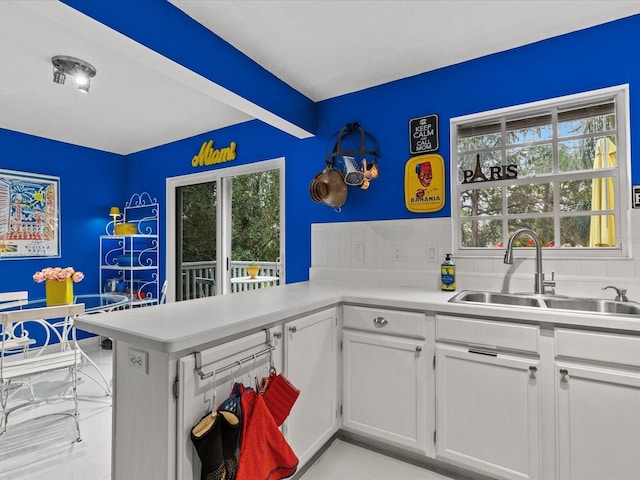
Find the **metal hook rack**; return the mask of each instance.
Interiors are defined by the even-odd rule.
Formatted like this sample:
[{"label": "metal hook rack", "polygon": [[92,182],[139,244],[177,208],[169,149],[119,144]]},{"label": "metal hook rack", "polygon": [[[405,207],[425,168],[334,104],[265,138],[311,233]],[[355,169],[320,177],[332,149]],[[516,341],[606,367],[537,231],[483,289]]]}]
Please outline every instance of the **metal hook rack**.
[{"label": "metal hook rack", "polygon": [[[359,155],[369,157],[369,162],[376,163],[379,156],[379,150],[378,143],[374,137],[364,130],[358,122],[353,122],[348,124],[339,131],[333,134],[328,145],[329,147],[335,136],[336,140],[331,153],[326,152],[325,160],[327,164],[333,166],[336,158],[346,155]],[[360,148],[342,149],[342,143],[343,139],[353,133],[360,135]],[[374,146],[372,150],[367,148],[367,140],[371,140]]]},{"label": "metal hook rack", "polygon": [[[224,366],[207,373],[202,370],[202,363],[201,352],[194,352],[195,362],[195,370],[201,380],[202,380],[219,375],[219,374],[237,366],[241,366],[246,362],[253,359],[254,360],[259,357],[272,353],[277,348],[271,342],[271,336],[269,331],[267,328],[265,331],[267,339],[266,342],[267,347],[260,351],[230,363]],[[273,367],[273,362],[270,357],[270,366]]]},{"label": "metal hook rack", "polygon": [[[379,150],[378,143],[375,138],[364,130],[358,122],[349,123],[330,138],[328,146],[332,143],[334,136],[337,140],[333,147],[332,152],[325,155],[325,163],[328,168],[335,168],[336,159],[343,164],[344,175],[343,179],[344,183],[350,186],[357,186],[361,189],[365,190],[369,188],[371,180],[378,177],[380,173],[378,165]],[[360,149],[355,144],[354,148],[347,149],[343,149],[343,140],[350,135],[359,133],[360,140]],[[374,145],[371,150],[366,146],[368,141]]]}]

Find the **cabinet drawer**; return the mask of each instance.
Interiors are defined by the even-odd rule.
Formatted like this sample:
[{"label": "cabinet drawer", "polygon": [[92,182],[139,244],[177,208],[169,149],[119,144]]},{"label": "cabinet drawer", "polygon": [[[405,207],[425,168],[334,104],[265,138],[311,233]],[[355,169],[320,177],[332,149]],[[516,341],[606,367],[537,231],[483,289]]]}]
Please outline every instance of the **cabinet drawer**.
[{"label": "cabinet drawer", "polygon": [[343,306],[343,327],[348,328],[390,334],[394,334],[413,337],[426,338],[426,318],[424,313],[408,312],[375,308],[351,306]]},{"label": "cabinet drawer", "polygon": [[640,337],[629,335],[573,330],[558,327],[555,331],[556,356],[578,358],[634,366],[640,366]]},{"label": "cabinet drawer", "polygon": [[436,339],[469,345],[474,345],[536,353],[539,353],[539,326],[523,325],[511,323],[450,316],[446,315],[436,315]]}]

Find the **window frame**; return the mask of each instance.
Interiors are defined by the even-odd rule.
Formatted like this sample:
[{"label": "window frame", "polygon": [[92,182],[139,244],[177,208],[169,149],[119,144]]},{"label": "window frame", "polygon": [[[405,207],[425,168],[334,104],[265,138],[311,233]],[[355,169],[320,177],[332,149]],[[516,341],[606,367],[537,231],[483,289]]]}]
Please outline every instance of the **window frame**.
[{"label": "window frame", "polygon": [[[594,247],[572,248],[544,248],[544,257],[562,259],[631,258],[631,236],[630,213],[631,204],[630,173],[630,157],[629,84],[616,86],[569,95],[451,118],[450,123],[450,177],[452,232],[452,249],[456,257],[488,258],[503,257],[504,248],[474,247],[461,247],[461,220],[460,195],[462,191],[474,188],[495,188],[507,185],[530,184],[533,177],[493,181],[482,184],[458,183],[458,126],[475,122],[483,124],[493,121],[498,123],[516,116],[520,118],[535,115],[552,107],[563,108],[578,107],[586,103],[594,103],[613,98],[616,112],[617,156],[617,169],[616,198],[614,211],[616,216],[616,234],[619,241],[619,247],[603,248]],[[552,174],[548,177],[550,182],[562,181],[566,176],[562,173]],[[562,212],[558,210],[552,213],[555,228],[558,228]],[[534,256],[533,249],[522,249],[521,256]],[[509,217],[511,218],[526,218],[526,214]],[[555,149],[559,138],[554,136],[553,141]],[[559,206],[559,198],[554,198],[554,204]],[[592,175],[601,178],[601,171]],[[501,218],[508,214],[504,209]],[[540,218],[540,214],[535,214],[536,218]],[[507,146],[502,144],[503,151]],[[503,206],[507,200],[503,198]]]}]

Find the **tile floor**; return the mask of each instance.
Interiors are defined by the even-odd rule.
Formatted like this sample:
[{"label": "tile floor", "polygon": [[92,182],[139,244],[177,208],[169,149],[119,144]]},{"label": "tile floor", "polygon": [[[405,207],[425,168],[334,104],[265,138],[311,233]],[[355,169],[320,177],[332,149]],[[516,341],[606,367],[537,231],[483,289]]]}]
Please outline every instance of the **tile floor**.
[{"label": "tile floor", "polygon": [[[46,409],[66,410],[73,405],[69,402],[49,405],[30,410],[19,411],[10,416],[7,432],[0,439],[0,479],[5,480],[106,480],[110,479],[111,431],[111,401],[98,386],[85,375],[95,373],[92,367],[87,367],[85,374],[81,372],[78,386],[82,442],[74,442],[76,435],[73,419],[59,416],[34,419]],[[406,480],[449,480],[449,478],[342,441],[337,439],[327,450],[318,461],[303,474],[300,480],[379,480],[391,478]],[[111,351],[99,349],[97,342],[83,344],[82,348],[107,377],[111,379]],[[65,373],[50,373],[36,380],[34,388],[41,391],[55,388],[57,383],[64,378]]]},{"label": "tile floor", "polygon": [[299,480],[385,480],[390,479],[413,480],[450,480],[450,477],[445,476],[360,447],[337,439],[310,469]]}]

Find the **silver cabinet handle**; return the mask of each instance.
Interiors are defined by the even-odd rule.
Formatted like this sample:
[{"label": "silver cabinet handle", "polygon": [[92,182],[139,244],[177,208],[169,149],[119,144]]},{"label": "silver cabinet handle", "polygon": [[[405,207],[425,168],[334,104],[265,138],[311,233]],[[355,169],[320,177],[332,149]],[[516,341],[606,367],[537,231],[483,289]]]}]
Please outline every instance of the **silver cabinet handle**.
[{"label": "silver cabinet handle", "polygon": [[277,331],[273,333],[273,335],[276,339],[280,339],[282,335],[283,334],[279,331]]},{"label": "silver cabinet handle", "polygon": [[422,347],[420,346],[416,346],[415,349],[416,352],[419,353],[422,351]]},{"label": "silver cabinet handle", "polygon": [[388,324],[388,322],[385,318],[381,317],[377,317],[373,319],[373,323],[375,327],[380,328],[381,328]]},{"label": "silver cabinet handle", "polygon": [[559,371],[561,377],[560,381],[562,382],[566,382],[568,381],[567,376],[568,378],[568,370],[565,368],[561,368]]},{"label": "silver cabinet handle", "polygon": [[290,325],[289,330],[291,333],[295,333],[297,331],[297,327],[295,326],[291,326]]},{"label": "silver cabinet handle", "polygon": [[533,365],[532,365],[530,366],[529,367],[529,374],[532,379],[535,379],[535,376],[537,372],[537,366]]}]

